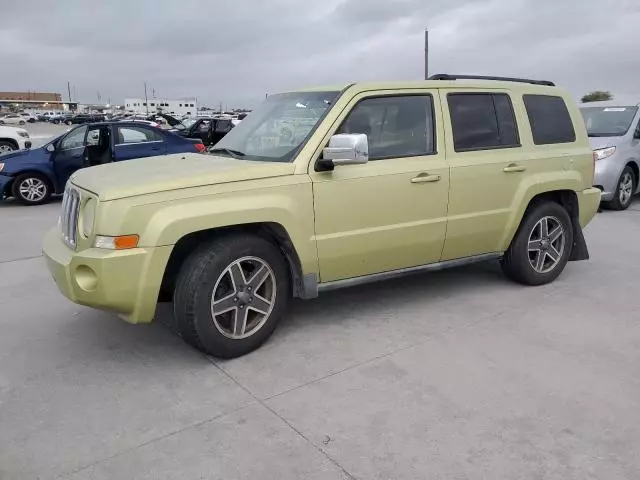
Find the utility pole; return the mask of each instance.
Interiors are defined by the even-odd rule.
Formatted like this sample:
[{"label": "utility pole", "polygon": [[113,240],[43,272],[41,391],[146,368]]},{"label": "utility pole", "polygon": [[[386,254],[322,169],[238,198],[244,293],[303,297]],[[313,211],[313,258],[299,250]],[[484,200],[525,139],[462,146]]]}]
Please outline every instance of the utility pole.
[{"label": "utility pole", "polygon": [[149,114],[148,102],[147,93],[147,84],[145,80],[144,85],[145,100],[146,112],[147,117]]},{"label": "utility pole", "polygon": [[70,82],[67,82],[68,91],[69,103],[71,103],[71,95]]},{"label": "utility pole", "polygon": [[429,60],[428,56],[429,52],[428,43],[428,30],[425,30],[425,36],[424,57],[424,70],[425,80],[427,80],[429,76],[428,70],[429,70],[428,60]]}]

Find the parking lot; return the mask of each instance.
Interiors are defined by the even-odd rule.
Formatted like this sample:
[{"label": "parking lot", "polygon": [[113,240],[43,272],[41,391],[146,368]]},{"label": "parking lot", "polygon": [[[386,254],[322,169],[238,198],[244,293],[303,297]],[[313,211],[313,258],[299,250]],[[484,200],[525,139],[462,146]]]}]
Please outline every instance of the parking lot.
[{"label": "parking lot", "polygon": [[[639,255],[640,202],[625,212],[601,212],[585,232],[593,259],[570,264],[556,283],[529,289],[506,281],[493,262],[340,291],[309,302],[295,302],[290,316],[266,345],[246,357],[223,362],[207,358],[182,342],[159,322],[146,326],[128,326],[113,315],[76,306],[60,296],[40,257],[40,241],[45,231],[56,223],[59,200],[44,206],[27,208],[8,202],[0,205],[0,479],[193,479],[197,478],[294,479],[414,479],[418,478],[627,479],[640,477],[639,381],[640,341],[637,307]],[[162,306],[157,315],[168,322],[170,309]]]}]

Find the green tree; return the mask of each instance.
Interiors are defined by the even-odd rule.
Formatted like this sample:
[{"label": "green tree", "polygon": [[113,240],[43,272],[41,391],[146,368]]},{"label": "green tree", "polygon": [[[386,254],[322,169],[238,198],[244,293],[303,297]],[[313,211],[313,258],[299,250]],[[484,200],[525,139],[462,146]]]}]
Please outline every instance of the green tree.
[{"label": "green tree", "polygon": [[584,103],[599,101],[605,101],[613,99],[613,95],[608,91],[593,91],[583,96],[581,100],[583,104]]}]

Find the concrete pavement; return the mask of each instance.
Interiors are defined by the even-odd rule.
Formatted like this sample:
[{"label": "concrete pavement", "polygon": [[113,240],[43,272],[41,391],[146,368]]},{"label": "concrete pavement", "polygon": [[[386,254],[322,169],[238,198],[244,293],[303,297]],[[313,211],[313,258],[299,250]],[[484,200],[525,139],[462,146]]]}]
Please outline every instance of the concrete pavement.
[{"label": "concrete pavement", "polygon": [[[640,358],[640,327],[637,309],[640,225],[640,202],[626,212],[601,212],[586,232],[592,260],[570,264],[555,284],[536,288],[519,287],[503,278],[494,262],[335,292],[309,302],[294,302],[291,314],[265,346],[250,355],[230,361],[215,361],[190,348],[159,323],[131,327],[110,314],[75,306],[59,295],[39,255],[39,242],[46,229],[55,224],[60,202],[26,209],[9,202],[0,208],[0,479],[372,479],[634,479],[640,477],[640,382],[636,373]],[[163,306],[158,313],[167,320],[171,310]]]}]

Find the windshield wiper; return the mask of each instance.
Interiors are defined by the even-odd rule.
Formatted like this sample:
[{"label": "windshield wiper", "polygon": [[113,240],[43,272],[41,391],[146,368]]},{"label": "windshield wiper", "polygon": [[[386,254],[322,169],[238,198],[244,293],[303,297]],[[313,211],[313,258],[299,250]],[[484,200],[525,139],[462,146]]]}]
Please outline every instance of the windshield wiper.
[{"label": "windshield wiper", "polygon": [[209,150],[209,153],[222,153],[230,156],[234,158],[240,158],[246,156],[246,154],[240,151],[232,149],[226,148],[213,148]]}]

